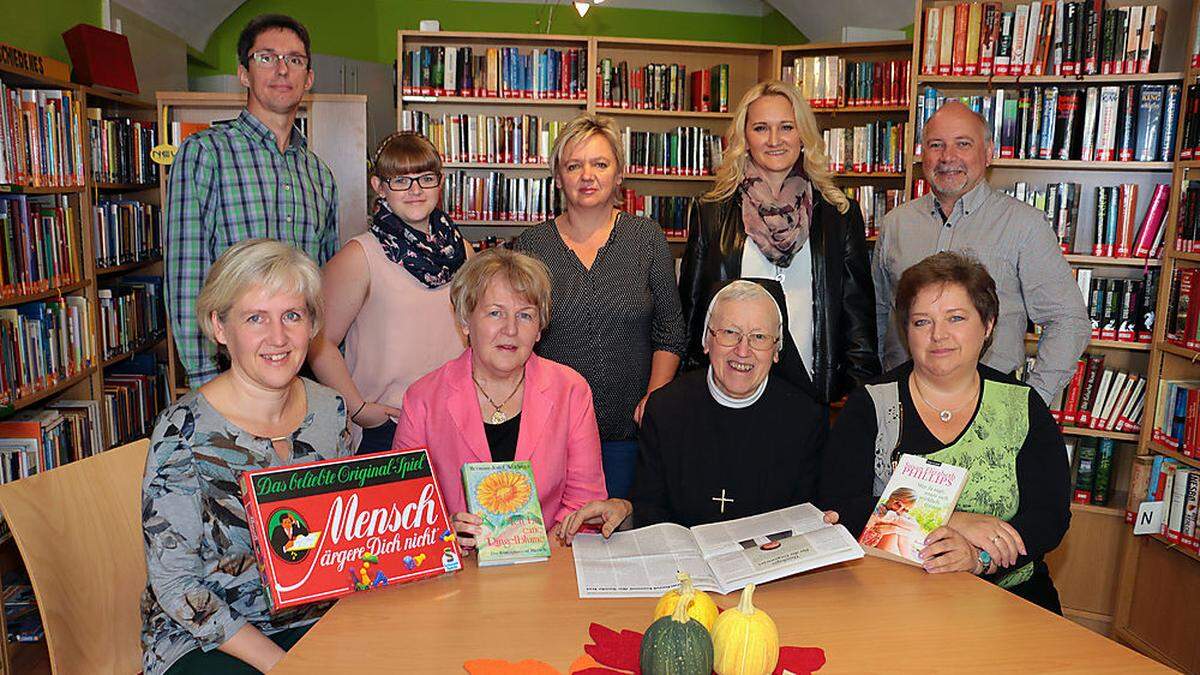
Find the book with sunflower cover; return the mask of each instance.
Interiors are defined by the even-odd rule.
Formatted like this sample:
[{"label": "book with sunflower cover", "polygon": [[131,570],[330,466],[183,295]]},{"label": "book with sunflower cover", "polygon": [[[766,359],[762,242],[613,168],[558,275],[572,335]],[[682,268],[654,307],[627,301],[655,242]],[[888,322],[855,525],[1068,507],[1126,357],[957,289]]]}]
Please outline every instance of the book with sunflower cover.
[{"label": "book with sunflower cover", "polygon": [[547,561],[550,555],[550,548],[530,461],[511,462],[465,463],[462,469],[467,504],[469,511],[483,519],[483,532],[477,539],[478,565],[485,566]]}]

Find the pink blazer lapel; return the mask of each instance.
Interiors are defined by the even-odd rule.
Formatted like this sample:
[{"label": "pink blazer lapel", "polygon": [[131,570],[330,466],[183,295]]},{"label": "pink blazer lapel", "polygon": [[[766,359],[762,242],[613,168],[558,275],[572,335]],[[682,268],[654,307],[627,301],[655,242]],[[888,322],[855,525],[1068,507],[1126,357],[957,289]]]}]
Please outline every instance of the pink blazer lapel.
[{"label": "pink blazer lapel", "polygon": [[554,415],[555,402],[549,391],[549,384],[546,380],[541,358],[532,353],[526,364],[526,383],[517,446],[515,456],[515,460],[529,460],[536,449],[540,447],[542,438]]},{"label": "pink blazer lapel", "polygon": [[451,390],[449,398],[445,403],[445,407],[454,423],[461,438],[476,462],[491,462],[491,456],[484,431],[479,405],[474,383],[471,377],[471,350],[467,349],[457,360],[450,380]]}]

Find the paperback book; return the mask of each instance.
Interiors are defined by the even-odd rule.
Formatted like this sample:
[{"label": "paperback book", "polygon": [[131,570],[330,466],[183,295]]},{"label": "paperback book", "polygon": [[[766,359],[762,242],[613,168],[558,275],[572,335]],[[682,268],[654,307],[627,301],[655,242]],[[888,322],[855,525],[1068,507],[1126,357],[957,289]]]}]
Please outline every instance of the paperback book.
[{"label": "paperback book", "polygon": [[550,546],[534,480],[532,467],[529,461],[464,463],[462,473],[468,510],[482,519],[483,533],[476,538],[479,566],[488,566],[547,561],[550,556]]},{"label": "paperback book", "polygon": [[329,600],[359,591],[420,580],[461,569],[461,556],[425,449],[384,452],[246,472],[241,476],[241,490],[253,546],[271,611]]},{"label": "paperback book", "polygon": [[858,541],[869,553],[914,565],[921,565],[920,553],[927,535],[947,523],[970,474],[967,469],[904,453],[896,466]]}]

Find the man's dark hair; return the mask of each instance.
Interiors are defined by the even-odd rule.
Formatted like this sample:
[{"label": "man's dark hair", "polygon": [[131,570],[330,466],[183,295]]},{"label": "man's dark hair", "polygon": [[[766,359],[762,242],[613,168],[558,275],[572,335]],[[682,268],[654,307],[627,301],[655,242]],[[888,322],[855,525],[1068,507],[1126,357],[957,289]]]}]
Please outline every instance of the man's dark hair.
[{"label": "man's dark hair", "polygon": [[304,25],[290,16],[279,14],[262,14],[250,20],[240,34],[237,46],[239,62],[244,67],[249,68],[249,54],[258,36],[264,32],[270,30],[280,29],[292,31],[302,42],[304,46],[305,56],[309,58],[308,70],[312,70],[311,57],[310,37]]}]

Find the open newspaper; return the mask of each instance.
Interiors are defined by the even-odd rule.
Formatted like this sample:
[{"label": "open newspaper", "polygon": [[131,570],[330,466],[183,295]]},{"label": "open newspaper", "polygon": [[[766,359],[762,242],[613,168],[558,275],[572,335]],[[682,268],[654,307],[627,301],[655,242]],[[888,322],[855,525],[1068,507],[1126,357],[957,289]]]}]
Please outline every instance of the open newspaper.
[{"label": "open newspaper", "polygon": [[863,551],[854,538],[843,526],[825,524],[821,510],[808,503],[745,518],[689,528],[673,524],[660,524],[613,534],[609,539],[593,534],[578,534],[572,545],[580,598],[656,597],[678,585],[676,571],[687,571],[697,589],[725,594],[739,590],[749,583],[762,583],[794,574],[862,557]]}]

